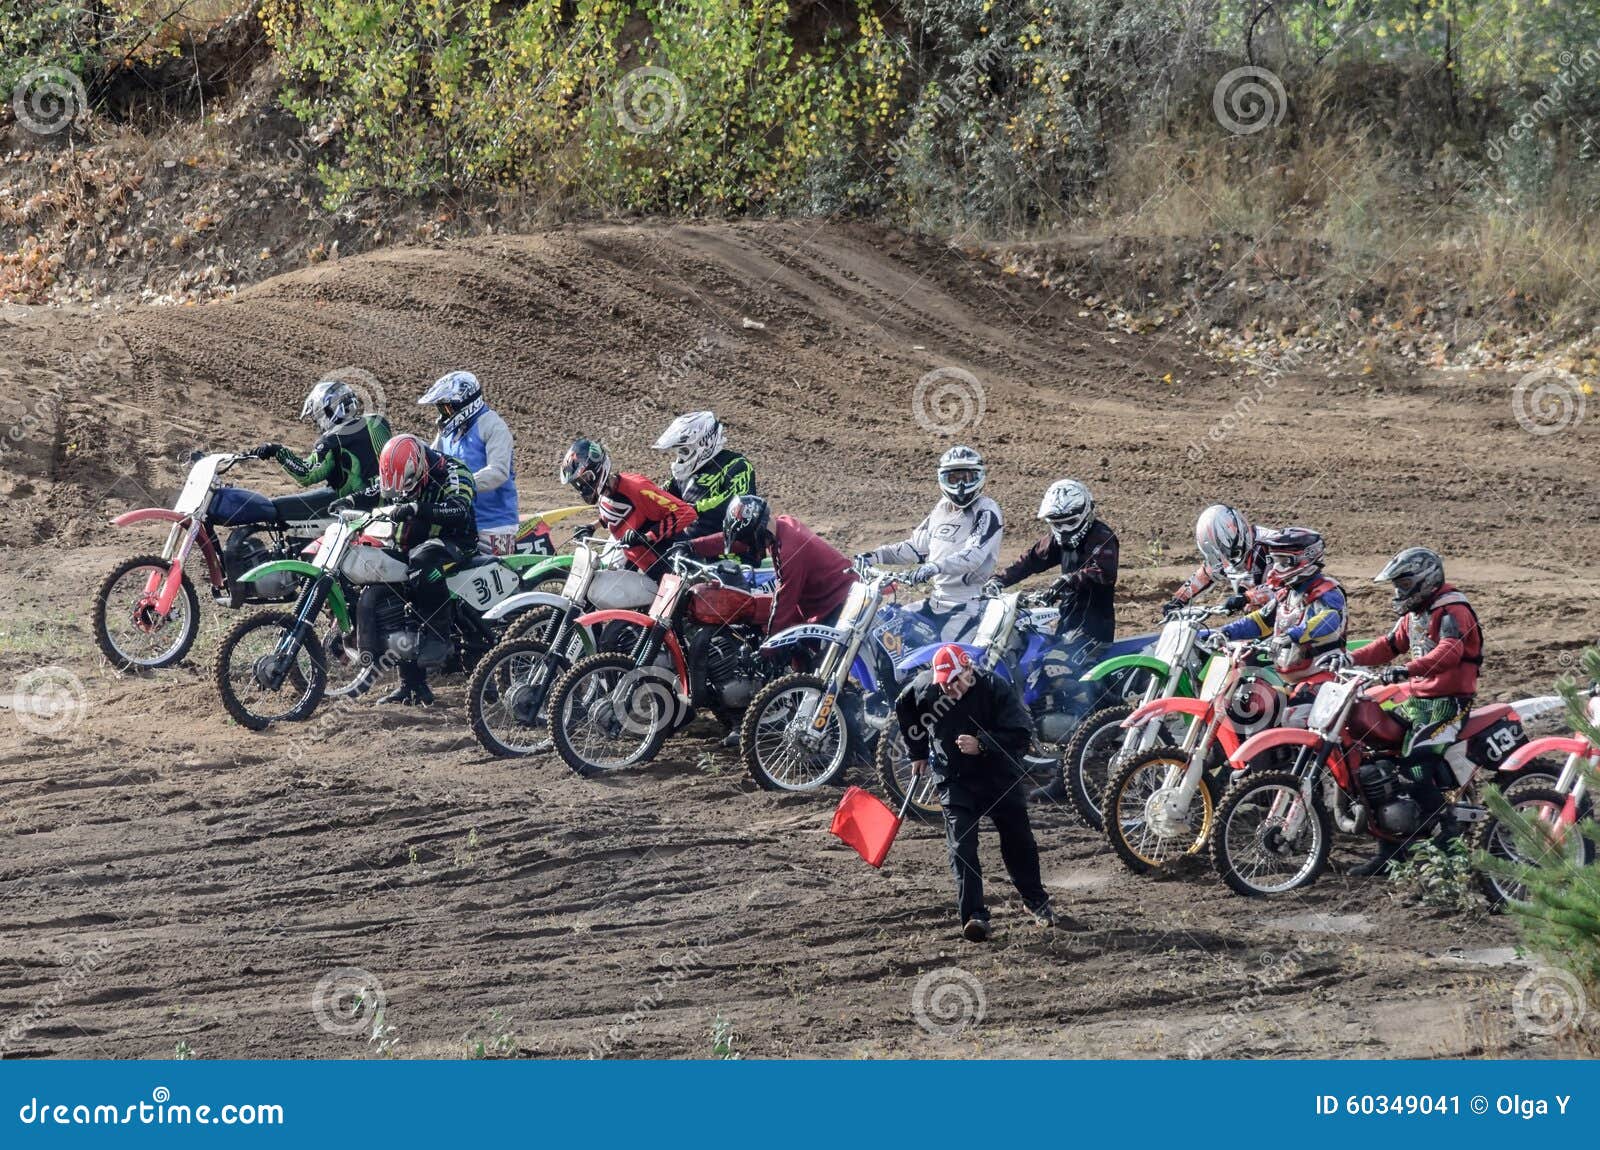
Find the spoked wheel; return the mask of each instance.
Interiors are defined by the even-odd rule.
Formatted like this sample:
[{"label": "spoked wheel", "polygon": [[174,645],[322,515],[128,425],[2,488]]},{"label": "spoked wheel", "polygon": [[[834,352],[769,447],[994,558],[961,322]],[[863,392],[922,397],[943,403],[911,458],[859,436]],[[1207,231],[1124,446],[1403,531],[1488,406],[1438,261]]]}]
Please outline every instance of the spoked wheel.
[{"label": "spoked wheel", "polygon": [[657,667],[639,667],[632,656],[603,652],[580,660],[556,683],[547,706],[552,738],[559,756],[578,774],[587,777],[628,767],[653,759],[676,724],[680,709],[675,680]]},{"label": "spoked wheel", "polygon": [[261,731],[273,722],[303,720],[311,714],[324,695],[326,683],[325,657],[320,641],[313,635],[285,656],[278,653],[281,642],[295,628],[295,616],[285,612],[268,612],[242,619],[221,641],[213,674],[227,712],[244,727]]},{"label": "spoked wheel", "polygon": [[[1120,725],[1135,711],[1133,704],[1118,704],[1090,713],[1076,728],[1062,753],[1063,767],[1073,805],[1080,818],[1092,829],[1104,830],[1103,816],[1100,804],[1113,772],[1113,760],[1119,754],[1128,732]],[[1159,740],[1163,745],[1172,742],[1164,728],[1160,728]]]},{"label": "spoked wheel", "polygon": [[1157,748],[1135,757],[1120,769],[1108,785],[1103,803],[1106,833],[1117,856],[1133,872],[1141,875],[1182,856],[1196,853],[1204,847],[1213,827],[1214,803],[1209,781],[1202,775],[1186,803],[1182,800],[1181,787],[1188,762],[1184,752],[1171,748]]},{"label": "spoked wheel", "polygon": [[1234,892],[1248,896],[1272,895],[1312,884],[1325,867],[1331,843],[1331,824],[1314,787],[1309,805],[1301,794],[1302,781],[1291,772],[1269,771],[1258,773],[1251,771],[1226,792],[1217,812],[1212,841],[1213,860],[1220,875]]},{"label": "spoked wheel", "polygon": [[548,641],[556,625],[558,612],[551,605],[537,605],[515,616],[506,628],[501,637],[501,642],[522,638],[538,638]]},{"label": "spoked wheel", "polygon": [[[1589,804],[1586,800],[1576,822],[1564,825],[1559,820],[1568,799],[1545,777],[1534,777],[1505,789],[1504,796],[1513,809],[1535,821],[1542,841],[1531,843],[1519,843],[1510,826],[1493,812],[1475,828],[1471,843],[1474,853],[1482,851],[1492,859],[1511,864],[1534,864],[1544,857],[1561,857],[1576,866],[1587,866],[1594,862],[1594,844],[1583,834],[1579,824],[1590,816]],[[1478,883],[1492,909],[1501,910],[1508,904],[1527,902],[1528,892],[1524,884],[1509,876],[1478,868]]]},{"label": "spoked wheel", "polygon": [[799,672],[779,678],[762,689],[749,704],[741,724],[740,754],[751,777],[765,790],[812,791],[836,781],[846,767],[850,753],[850,736],[841,699],[836,698],[820,729],[815,726],[819,703],[827,687],[818,676]]},{"label": "spoked wheel", "polygon": [[199,599],[186,571],[180,575],[181,584],[166,616],[159,613],[157,601],[171,564],[157,555],[133,557],[117,565],[105,578],[96,592],[93,615],[93,628],[98,648],[111,664],[119,670],[163,668],[184,659],[197,637],[199,621]]},{"label": "spoked wheel", "polygon": [[912,787],[908,813],[923,822],[932,823],[942,821],[942,805],[937,795],[937,789],[930,773],[919,779],[911,774],[911,760],[901,735],[891,722],[891,727],[879,735],[876,757],[879,778],[892,807],[897,811],[906,800],[907,789]]},{"label": "spoked wheel", "polygon": [[521,757],[550,750],[553,745],[548,725],[546,704],[556,683],[586,651],[581,636],[575,633],[565,652],[549,654],[546,632],[502,641],[477,663],[468,687],[468,709],[474,735],[487,751],[501,757]]},{"label": "spoked wheel", "polygon": [[359,651],[353,627],[348,630],[340,626],[330,609],[326,609],[319,633],[325,657],[327,684],[325,691],[327,696],[337,698],[354,698],[365,694],[382,677],[383,669]]}]

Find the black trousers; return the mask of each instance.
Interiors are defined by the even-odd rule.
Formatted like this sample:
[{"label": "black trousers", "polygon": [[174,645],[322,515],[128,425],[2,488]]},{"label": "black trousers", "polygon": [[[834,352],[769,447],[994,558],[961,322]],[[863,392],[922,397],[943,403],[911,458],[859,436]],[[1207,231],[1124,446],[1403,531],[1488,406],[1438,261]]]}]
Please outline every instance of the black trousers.
[{"label": "black trousers", "polygon": [[996,786],[979,788],[959,787],[941,788],[946,796],[943,803],[949,861],[956,882],[960,922],[975,918],[987,920],[989,915],[983,896],[983,884],[979,854],[979,827],[986,814],[999,832],[1002,860],[1014,886],[1030,909],[1046,904],[1049,897],[1042,884],[1038,846],[1031,828],[1023,783],[1012,784],[1008,779]]}]

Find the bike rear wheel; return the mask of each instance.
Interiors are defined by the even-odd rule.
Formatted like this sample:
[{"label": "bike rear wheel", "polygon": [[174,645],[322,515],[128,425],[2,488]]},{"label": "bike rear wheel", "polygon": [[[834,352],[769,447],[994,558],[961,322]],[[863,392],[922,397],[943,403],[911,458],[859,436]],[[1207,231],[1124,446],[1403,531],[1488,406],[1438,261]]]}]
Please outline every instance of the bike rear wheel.
[{"label": "bike rear wheel", "polygon": [[167,615],[160,616],[146,591],[154,575],[162,582],[169,577],[171,562],[153,554],[126,559],[105,576],[96,592],[93,613],[93,629],[98,649],[117,670],[158,669],[176,664],[188,654],[198,634],[200,603],[187,571],[180,573],[181,586]]},{"label": "bike rear wheel", "polygon": [[1309,806],[1301,793],[1301,780],[1291,772],[1268,771],[1248,773],[1227,790],[1217,811],[1212,838],[1213,861],[1220,876],[1235,893],[1246,896],[1274,895],[1313,884],[1326,865],[1332,838],[1330,819],[1314,787]]},{"label": "bike rear wheel", "polygon": [[757,693],[745,712],[740,731],[740,754],[749,774],[763,789],[800,792],[815,790],[835,782],[846,768],[851,752],[851,738],[841,699],[836,698],[820,732],[811,727],[826,686],[818,676],[798,672],[775,680]]},{"label": "bike rear wheel", "polygon": [[[1503,795],[1513,809],[1533,819],[1543,840],[1531,843],[1519,841],[1513,827],[1493,812],[1475,827],[1471,842],[1474,856],[1480,851],[1503,864],[1532,864],[1552,854],[1578,866],[1592,865],[1595,856],[1594,845],[1582,832],[1580,824],[1591,816],[1590,804],[1586,800],[1574,823],[1563,825],[1559,820],[1568,798],[1552,785],[1548,777],[1538,776],[1506,788]],[[1479,867],[1477,871],[1478,883],[1492,910],[1502,910],[1506,905],[1527,902],[1527,887],[1514,877]]]},{"label": "bike rear wheel", "polygon": [[309,716],[323,697],[326,684],[325,656],[320,641],[313,634],[297,645],[275,686],[271,676],[273,658],[282,639],[296,627],[295,615],[285,612],[266,612],[242,619],[221,641],[213,675],[226,710],[243,727],[261,731],[274,722],[303,720]]},{"label": "bike rear wheel", "polygon": [[676,724],[680,707],[674,679],[655,667],[640,668],[631,655],[604,652],[578,661],[554,686],[546,709],[556,751],[567,765],[581,776],[593,777],[653,760]]}]

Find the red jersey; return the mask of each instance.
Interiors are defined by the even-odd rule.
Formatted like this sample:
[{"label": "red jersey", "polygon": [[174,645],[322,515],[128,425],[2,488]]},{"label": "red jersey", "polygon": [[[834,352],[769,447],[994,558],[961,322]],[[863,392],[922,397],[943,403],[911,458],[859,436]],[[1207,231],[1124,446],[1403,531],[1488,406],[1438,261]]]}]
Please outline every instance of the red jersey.
[{"label": "red jersey", "polygon": [[638,530],[649,538],[651,544],[627,548],[625,553],[629,563],[639,571],[649,571],[659,560],[660,544],[686,531],[696,520],[698,514],[693,506],[670,494],[643,475],[632,473],[619,473],[609,491],[600,497],[598,504],[601,521],[615,538],[620,539],[630,530]]},{"label": "red jersey", "polygon": [[1351,653],[1354,664],[1365,666],[1382,665],[1401,655],[1410,655],[1405,665],[1414,697],[1429,698],[1475,695],[1484,648],[1482,631],[1467,598],[1451,585],[1446,583],[1423,610],[1403,616],[1389,634]]},{"label": "red jersey", "polygon": [[[776,572],[776,593],[767,633],[773,634],[804,622],[815,622],[827,616],[842,605],[857,577],[848,558],[823,540],[797,519],[780,514],[773,519],[769,530],[773,537],[770,550]],[[722,535],[709,535],[694,540],[691,545],[697,554],[709,558],[722,555],[724,543]],[[735,543],[735,553],[746,553],[745,544]]]}]

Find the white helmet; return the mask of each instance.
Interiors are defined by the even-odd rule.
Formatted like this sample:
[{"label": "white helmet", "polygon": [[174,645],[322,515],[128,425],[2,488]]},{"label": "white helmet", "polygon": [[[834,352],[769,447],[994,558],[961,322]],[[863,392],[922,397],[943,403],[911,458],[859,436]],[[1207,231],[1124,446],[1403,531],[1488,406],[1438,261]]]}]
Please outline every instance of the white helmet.
[{"label": "white helmet", "polygon": [[314,385],[303,404],[301,419],[312,419],[321,432],[331,434],[360,419],[364,410],[361,396],[348,384],[339,380],[323,380]]},{"label": "white helmet", "polygon": [[983,458],[980,453],[970,447],[957,445],[946,451],[939,461],[938,476],[939,486],[946,497],[958,507],[966,507],[976,498],[983,488],[986,477],[986,470]]},{"label": "white helmet", "polygon": [[1196,520],[1195,539],[1205,566],[1213,577],[1225,577],[1236,580],[1244,576],[1246,560],[1256,541],[1255,529],[1241,512],[1230,506],[1219,504],[1207,507]]},{"label": "white helmet", "polygon": [[452,433],[475,417],[483,408],[484,402],[481,384],[473,373],[465,371],[452,371],[441,377],[416,401],[420,406],[435,405],[439,412],[437,423],[443,433]]},{"label": "white helmet", "polygon": [[1044,494],[1037,517],[1046,522],[1058,542],[1065,548],[1078,546],[1094,521],[1094,503],[1091,493],[1083,483],[1072,479],[1062,479],[1052,484]]},{"label": "white helmet", "polygon": [[671,469],[672,476],[680,484],[687,483],[692,476],[724,448],[726,436],[722,424],[711,411],[698,411],[684,414],[675,419],[654,444],[654,450],[674,453]]}]

